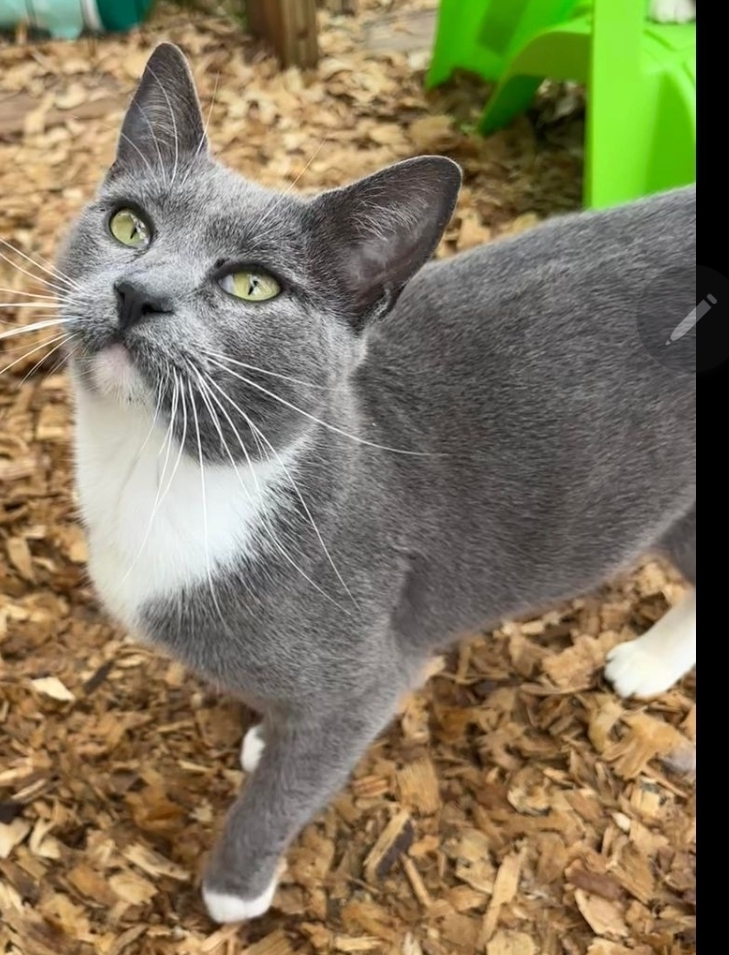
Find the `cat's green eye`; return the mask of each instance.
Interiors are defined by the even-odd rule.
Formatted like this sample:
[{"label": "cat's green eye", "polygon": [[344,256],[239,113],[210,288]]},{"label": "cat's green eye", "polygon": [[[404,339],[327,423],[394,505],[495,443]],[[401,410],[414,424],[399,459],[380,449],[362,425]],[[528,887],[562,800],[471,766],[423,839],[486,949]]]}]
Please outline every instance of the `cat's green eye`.
[{"label": "cat's green eye", "polygon": [[151,237],[149,227],[139,215],[130,209],[120,209],[112,215],[109,221],[109,229],[112,235],[117,241],[126,246],[136,248],[148,246]]},{"label": "cat's green eye", "polygon": [[279,284],[273,277],[261,271],[253,270],[243,270],[223,276],[219,281],[222,288],[231,295],[249,302],[261,302],[275,298],[281,291]]}]

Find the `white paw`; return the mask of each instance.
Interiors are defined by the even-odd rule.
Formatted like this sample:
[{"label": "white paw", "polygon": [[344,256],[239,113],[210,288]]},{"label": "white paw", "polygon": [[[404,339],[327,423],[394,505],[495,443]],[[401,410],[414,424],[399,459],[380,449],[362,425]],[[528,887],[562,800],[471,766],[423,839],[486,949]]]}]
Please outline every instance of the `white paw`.
[{"label": "white paw", "polygon": [[265,743],[260,724],[249,729],[245,735],[241,748],[240,758],[242,769],[248,773],[253,772],[256,768],[265,747]]},{"label": "white paw", "polygon": [[641,637],[614,647],[608,654],[605,675],[620,696],[652,697],[666,692],[696,664],[696,596],[693,590],[688,593]]},{"label": "white paw", "polygon": [[676,674],[674,669],[653,652],[640,645],[637,639],[616,646],[609,652],[605,669],[605,676],[620,696],[652,697],[667,692],[682,674]]},{"label": "white paw", "polygon": [[650,18],[656,22],[669,23],[684,23],[692,21],[696,19],[696,6],[694,0],[651,0],[650,11]]},{"label": "white paw", "polygon": [[204,903],[210,918],[214,921],[221,924],[240,922],[256,918],[264,914],[270,907],[276,892],[277,881],[275,877],[272,882],[260,896],[250,900],[225,893],[219,893],[204,887],[202,891]]}]

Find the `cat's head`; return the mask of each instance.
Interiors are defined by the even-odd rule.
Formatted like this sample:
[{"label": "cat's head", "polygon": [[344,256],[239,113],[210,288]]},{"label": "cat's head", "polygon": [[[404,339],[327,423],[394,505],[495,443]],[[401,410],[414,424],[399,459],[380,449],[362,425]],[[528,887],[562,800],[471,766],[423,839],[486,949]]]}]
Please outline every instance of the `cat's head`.
[{"label": "cat's head", "polygon": [[164,43],[154,51],[125,118],[115,159],[94,200],[84,209],[65,242],[58,263],[74,285],[62,303],[62,317],[68,318],[75,382],[91,400],[141,404],[182,430],[183,410],[189,422],[188,451],[198,453],[192,422],[200,433],[205,456],[219,459],[229,451],[240,460],[244,443],[255,456],[258,427],[278,448],[294,439],[312,421],[295,408],[315,417],[327,394],[351,372],[364,351],[367,326],[387,314],[405,284],[431,256],[452,213],[461,181],[459,166],[444,157],[423,157],[401,162],[349,186],[308,198],[261,188],[223,167],[209,153],[204,123],[190,71],[179,49]]}]

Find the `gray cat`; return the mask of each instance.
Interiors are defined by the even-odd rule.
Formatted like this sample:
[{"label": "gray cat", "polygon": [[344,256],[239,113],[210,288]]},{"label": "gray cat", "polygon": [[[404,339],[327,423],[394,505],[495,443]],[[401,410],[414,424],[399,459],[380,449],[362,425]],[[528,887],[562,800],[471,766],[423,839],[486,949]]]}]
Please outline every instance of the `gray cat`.
[{"label": "gray cat", "polygon": [[[108,609],[129,628],[261,711],[263,721],[244,740],[242,763],[252,774],[233,806],[204,878],[204,899],[214,920],[235,921],[260,915],[272,902],[280,860],[294,837],[343,785],[363,751],[388,721],[436,648],[470,630],[589,589],[652,549],[670,556],[693,583],[695,575],[695,381],[655,364],[637,340],[635,313],[642,289],[655,274],[695,268],[695,189],[688,188],[606,212],[564,216],[524,235],[428,265],[455,206],[462,175],[454,162],[434,156],[412,159],[310,200],[270,191],[243,180],[210,157],[194,85],[182,53],[164,43],[153,54],[124,121],[116,161],[69,234],[58,263],[72,283],[61,310],[74,339],[71,362],[75,396],[77,481],[89,541],[91,575]],[[665,689],[694,663],[695,611],[692,596],[638,641],[618,647],[609,674],[622,692],[649,694]],[[674,298],[693,308],[695,289],[667,278],[654,309]]]}]

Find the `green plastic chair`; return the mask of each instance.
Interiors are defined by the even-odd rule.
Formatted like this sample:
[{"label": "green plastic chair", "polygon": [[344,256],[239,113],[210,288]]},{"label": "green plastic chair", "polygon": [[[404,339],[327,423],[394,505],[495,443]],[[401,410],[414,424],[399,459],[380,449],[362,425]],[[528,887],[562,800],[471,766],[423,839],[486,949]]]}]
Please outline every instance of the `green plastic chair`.
[{"label": "green plastic chair", "polygon": [[469,0],[441,0],[438,11],[438,22],[435,41],[425,86],[431,88],[446,82],[457,68],[480,75],[488,81],[494,82],[500,79],[513,56],[526,41],[544,28],[558,24],[567,18],[578,0]]},{"label": "green plastic chair", "polygon": [[[584,197],[586,206],[605,207],[695,180],[696,115],[695,24],[654,24],[645,18],[645,0],[597,0],[560,5],[554,0],[520,0],[516,14],[520,19],[501,31],[500,52],[491,45],[481,61],[488,71],[477,68],[473,49],[486,50],[485,27],[501,18],[504,25],[516,5],[508,0],[460,0],[461,25],[468,7],[472,23],[479,23],[470,46],[470,60],[465,63],[465,40],[453,50],[448,65],[442,55],[435,56],[427,82],[433,86],[457,66],[476,71],[499,82],[481,118],[480,129],[486,134],[502,127],[527,108],[543,78],[584,82],[588,89]],[[454,24],[447,19],[453,11],[441,8],[436,49],[444,47]],[[443,0],[447,9],[454,0]]]}]

